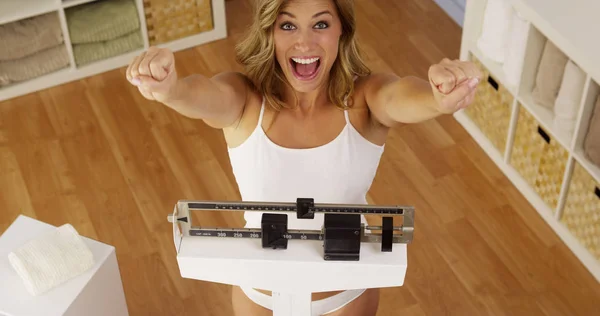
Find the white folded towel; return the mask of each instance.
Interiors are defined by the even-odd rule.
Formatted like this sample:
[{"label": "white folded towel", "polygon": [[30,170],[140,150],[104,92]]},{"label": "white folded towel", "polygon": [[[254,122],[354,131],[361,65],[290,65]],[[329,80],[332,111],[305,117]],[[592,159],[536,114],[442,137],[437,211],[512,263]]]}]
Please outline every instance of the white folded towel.
[{"label": "white folded towel", "polygon": [[553,121],[553,130],[559,134],[563,135],[567,135],[569,139],[571,138],[574,132],[575,127],[576,123],[576,119],[556,119],[556,117]]},{"label": "white folded towel", "polygon": [[516,10],[512,9],[512,16],[510,24],[510,28],[505,53],[505,60],[503,66],[503,70],[506,76],[507,85],[516,86],[519,82],[522,71],[526,49],[527,40],[530,28],[530,23],[523,18],[521,16]]},{"label": "white folded towel", "polygon": [[491,60],[500,63],[504,62],[505,56],[505,49],[509,33],[512,10],[512,7],[509,0],[488,0],[484,12],[482,30],[477,42],[477,45],[480,51]]},{"label": "white folded towel", "polygon": [[570,60],[566,64],[559,92],[554,105],[554,124],[556,129],[562,130],[571,134],[575,128],[577,118],[581,103],[586,78],[586,74],[583,70]]},{"label": "white folded towel", "polygon": [[70,224],[66,224],[57,228],[52,232],[29,241],[8,255],[9,261],[12,266],[24,283],[27,290],[33,295],[40,295],[84,273],[94,265],[94,259],[92,253],[76,230]]}]

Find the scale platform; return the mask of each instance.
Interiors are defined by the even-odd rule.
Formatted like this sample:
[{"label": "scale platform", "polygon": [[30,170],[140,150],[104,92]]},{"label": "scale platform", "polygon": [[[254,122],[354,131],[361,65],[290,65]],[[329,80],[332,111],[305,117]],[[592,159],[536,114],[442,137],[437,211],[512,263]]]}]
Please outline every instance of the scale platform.
[{"label": "scale platform", "polygon": [[[310,295],[315,292],[403,286],[407,268],[407,244],[412,241],[414,226],[414,208],[404,206],[379,206],[336,204],[315,204],[312,199],[299,198],[296,203],[232,202],[180,200],[175,206],[173,213],[167,217],[173,225],[174,242],[181,277],[244,287],[249,287],[273,291],[273,300],[280,300],[275,306],[288,306],[284,309],[274,310],[274,315],[310,315]],[[261,229],[191,226],[190,214],[195,211],[263,211]],[[315,213],[325,213],[323,228],[319,230],[288,230],[286,226],[289,215],[311,221]],[[382,226],[367,226],[359,221],[362,214],[382,215]],[[402,226],[392,226],[394,216],[404,217]],[[370,233],[371,230],[381,230],[381,234]]]}]

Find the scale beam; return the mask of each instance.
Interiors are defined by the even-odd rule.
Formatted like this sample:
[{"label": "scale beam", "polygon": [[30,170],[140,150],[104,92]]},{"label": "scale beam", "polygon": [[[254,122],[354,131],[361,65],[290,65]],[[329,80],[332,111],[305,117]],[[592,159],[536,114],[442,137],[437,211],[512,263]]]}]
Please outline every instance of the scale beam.
[{"label": "scale beam", "polygon": [[[406,206],[376,206],[356,204],[338,204],[316,203],[310,198],[298,198],[296,203],[205,201],[183,200],[178,202],[175,208],[174,213],[168,216],[169,222],[179,225],[183,236],[219,238],[244,238],[261,240],[262,248],[287,249],[288,240],[309,241],[322,241],[324,251],[323,256],[324,260],[348,261],[358,261],[360,256],[360,248],[362,243],[381,243],[381,252],[391,252],[393,243],[402,243],[407,244],[412,241],[414,228],[414,208]],[[226,211],[263,212],[261,229],[191,226],[191,213],[195,211]],[[316,213],[324,213],[324,223],[321,230],[296,230],[288,229],[287,224],[288,216],[294,216],[299,219],[312,220]],[[360,222],[360,215],[382,215],[382,226],[366,226]],[[403,221],[402,226],[394,226],[393,217],[402,217]],[[381,231],[381,233],[371,233],[366,231]]]}]

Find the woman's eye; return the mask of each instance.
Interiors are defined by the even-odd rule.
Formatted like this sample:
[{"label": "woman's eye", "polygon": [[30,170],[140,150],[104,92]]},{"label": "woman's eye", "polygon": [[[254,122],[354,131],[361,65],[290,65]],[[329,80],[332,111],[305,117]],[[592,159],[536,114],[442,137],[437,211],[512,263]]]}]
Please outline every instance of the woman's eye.
[{"label": "woman's eye", "polygon": [[289,23],[285,23],[281,25],[280,28],[284,30],[293,30],[294,28],[295,27],[291,24]]},{"label": "woman's eye", "polygon": [[328,27],[327,23],[323,22],[318,22],[315,26],[315,28],[320,29],[324,29]]}]

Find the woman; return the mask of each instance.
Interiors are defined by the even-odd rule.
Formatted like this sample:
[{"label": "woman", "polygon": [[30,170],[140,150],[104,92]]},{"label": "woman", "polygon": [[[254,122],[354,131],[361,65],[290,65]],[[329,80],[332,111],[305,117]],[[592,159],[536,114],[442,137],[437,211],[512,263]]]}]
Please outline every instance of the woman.
[{"label": "woman", "polygon": [[[248,34],[237,47],[238,59],[246,68],[246,74],[227,72],[209,78],[199,74],[179,79],[175,70],[173,53],[165,49],[151,48],[133,60],[127,70],[127,78],[148,99],[160,102],[185,116],[202,120],[209,126],[223,130],[232,166],[243,200],[295,202],[297,197],[311,197],[318,203],[367,203],[365,198],[377,169],[389,129],[404,123],[417,123],[462,109],[471,103],[481,74],[472,63],[445,59],[430,67],[427,80],[390,74],[372,74],[361,58],[355,38],[355,20],[352,0],[256,0],[255,14]],[[377,289],[313,293],[313,310],[328,316],[376,315],[379,293]],[[233,306],[237,315],[271,315],[264,302],[270,296],[268,291],[233,287]],[[293,229],[320,229],[324,217],[315,217],[313,221],[289,219],[289,227]],[[246,227],[260,227],[260,213],[245,213]]]}]

